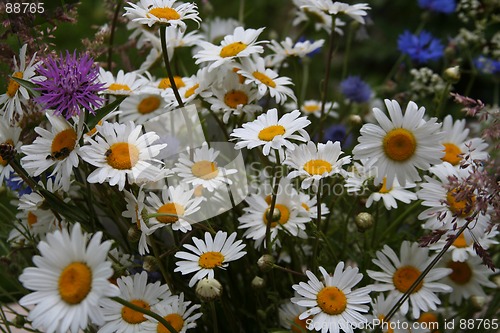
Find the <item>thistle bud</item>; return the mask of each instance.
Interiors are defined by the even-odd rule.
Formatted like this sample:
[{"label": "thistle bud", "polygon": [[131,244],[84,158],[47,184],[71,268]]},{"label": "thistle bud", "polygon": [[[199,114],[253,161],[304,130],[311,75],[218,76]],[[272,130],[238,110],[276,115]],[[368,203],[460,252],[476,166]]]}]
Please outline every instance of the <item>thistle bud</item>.
[{"label": "thistle bud", "polygon": [[355,223],[357,227],[359,232],[364,232],[372,227],[374,222],[373,216],[369,213],[365,212],[360,212],[355,218]]},{"label": "thistle bud", "polygon": [[265,254],[259,258],[257,262],[257,264],[259,268],[262,272],[266,272],[270,271],[273,267],[275,263],[275,260],[273,256],[268,254]]},{"label": "thistle bud", "polygon": [[218,280],[211,278],[204,278],[197,282],[196,289],[196,294],[201,301],[205,302],[209,302],[216,299],[220,298],[222,294],[222,286]]},{"label": "thistle bud", "polygon": [[257,289],[261,289],[265,287],[266,285],[266,283],[264,279],[258,276],[255,276],[251,283],[252,288]]}]

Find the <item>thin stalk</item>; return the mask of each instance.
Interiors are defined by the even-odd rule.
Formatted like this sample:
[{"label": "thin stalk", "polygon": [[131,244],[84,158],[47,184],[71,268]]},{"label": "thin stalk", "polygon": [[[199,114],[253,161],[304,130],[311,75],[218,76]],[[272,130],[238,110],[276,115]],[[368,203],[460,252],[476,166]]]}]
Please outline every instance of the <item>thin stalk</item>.
[{"label": "thin stalk", "polygon": [[310,60],[308,57],[303,58],[302,75],[301,90],[298,102],[298,107],[300,108],[303,103],[304,103],[309,79]]},{"label": "thin stalk", "polygon": [[164,326],[172,333],[177,333],[177,331],[171,326],[169,322],[159,315],[151,311],[141,307],[133,304],[119,297],[110,297],[113,301],[117,302],[135,311],[142,313],[151,317],[155,319]]},{"label": "thin stalk", "polygon": [[401,214],[399,215],[397,219],[390,224],[385,230],[380,239],[382,242],[386,236],[392,234],[395,229],[399,227],[401,222],[417,208],[421,206],[421,201],[416,201]]},{"label": "thin stalk", "polygon": [[218,333],[218,327],[217,314],[215,306],[215,302],[210,302],[210,309],[212,317],[213,328],[213,332],[216,333]]},{"label": "thin stalk", "polygon": [[[268,214],[266,220],[267,220],[266,227],[266,248],[268,253],[270,254],[272,253],[272,249],[270,229],[272,222],[277,196],[281,175],[281,169],[279,168],[280,164],[280,158],[281,157],[277,156],[277,162],[273,167],[274,181],[274,185],[272,195],[271,202]],[[278,152],[275,154],[279,155]],[[280,173],[277,175],[278,171]]]},{"label": "thin stalk", "polygon": [[451,83],[449,82],[447,82],[445,87],[442,92],[437,106],[436,109],[436,117],[439,117],[441,113],[441,111],[445,104],[445,96],[448,97],[449,95],[448,93],[450,89],[451,85]]},{"label": "thin stalk", "polygon": [[279,270],[292,274],[297,275],[303,277],[307,276],[306,275],[302,273],[276,264],[272,264],[274,265],[272,267]]},{"label": "thin stalk", "polygon": [[354,27],[358,25],[354,26],[352,22],[349,26],[349,29],[346,44],[346,48],[344,58],[341,78],[344,79],[347,74],[347,70],[349,57],[352,43],[353,35],[355,29]]},{"label": "thin stalk", "polygon": [[227,141],[230,141],[230,137],[228,133],[227,132],[226,127],[219,117],[217,116],[213,110],[210,109],[212,108],[208,108],[209,113],[213,116],[214,119],[217,123]]},{"label": "thin stalk", "polygon": [[161,256],[159,252],[159,250],[154,239],[151,239],[151,244],[153,252],[155,258],[158,262],[158,265],[163,277],[164,277],[165,281],[168,286],[170,290],[174,290],[173,286],[167,271],[164,266],[161,260]]},{"label": "thin stalk", "polygon": [[240,0],[239,7],[238,20],[243,26],[244,20],[244,16],[245,0]]},{"label": "thin stalk", "polygon": [[317,261],[317,253],[318,253],[320,237],[319,238],[321,219],[321,203],[322,181],[320,178],[317,191],[317,204],[316,202],[317,210],[317,215],[316,220],[317,232],[318,234],[315,241],[313,249],[313,258],[312,256],[313,264],[312,266],[314,270],[315,269]]},{"label": "thin stalk", "polygon": [[163,57],[165,64],[169,80],[176,99],[179,105],[180,108],[184,107],[184,104],[181,98],[173,76],[168,55],[166,41],[166,33],[167,25],[164,25],[160,27],[160,35]]},{"label": "thin stalk", "polygon": [[112,61],[113,48],[115,32],[119,13],[122,7],[122,0],[118,0],[116,6],[110,30],[110,36],[108,46],[107,67],[108,70],[111,71]]}]

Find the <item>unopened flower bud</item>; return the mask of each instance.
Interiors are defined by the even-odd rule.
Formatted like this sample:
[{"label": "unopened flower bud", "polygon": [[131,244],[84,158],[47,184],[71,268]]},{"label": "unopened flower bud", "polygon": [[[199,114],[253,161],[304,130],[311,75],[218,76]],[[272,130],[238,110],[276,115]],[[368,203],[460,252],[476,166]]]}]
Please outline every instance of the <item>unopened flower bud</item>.
[{"label": "unopened flower bud", "polygon": [[261,289],[265,287],[266,283],[264,279],[258,276],[255,276],[251,283],[252,288],[257,289]]},{"label": "unopened flower bud", "polygon": [[222,294],[222,286],[218,280],[211,278],[206,278],[199,280],[196,286],[196,294],[201,301],[205,302],[209,302],[216,299],[220,298]]},{"label": "unopened flower bud", "polygon": [[348,118],[348,120],[352,127],[353,126],[358,126],[362,125],[363,121],[361,117],[362,116],[356,115],[350,115]]},{"label": "unopened flower bud", "polygon": [[275,260],[273,256],[268,254],[265,254],[259,258],[257,262],[257,264],[260,270],[264,272],[270,271],[273,267],[275,263]]},{"label": "unopened flower bud", "polygon": [[141,233],[141,232],[137,227],[136,225],[132,225],[128,230],[127,237],[130,242],[136,242],[140,239]]},{"label": "unopened flower bud", "polygon": [[486,301],[485,297],[476,295],[474,295],[470,297],[470,301],[473,307],[478,310],[482,310],[483,309],[486,302]]},{"label": "unopened flower bud", "polygon": [[20,315],[15,315],[17,316],[13,319],[12,324],[17,328],[23,328],[25,323],[26,323],[26,318],[24,316]]},{"label": "unopened flower bud", "polygon": [[148,272],[153,272],[158,270],[159,264],[157,259],[153,256],[147,256],[145,257],[144,258],[143,265],[142,265],[144,270]]},{"label": "unopened flower bud", "polygon": [[457,83],[460,79],[461,75],[459,66],[453,66],[455,67],[450,67],[445,70],[444,73],[444,79],[451,83]]},{"label": "unopened flower bud", "polygon": [[374,222],[373,216],[369,213],[365,212],[360,212],[355,218],[355,223],[357,227],[359,232],[364,232],[372,227]]}]

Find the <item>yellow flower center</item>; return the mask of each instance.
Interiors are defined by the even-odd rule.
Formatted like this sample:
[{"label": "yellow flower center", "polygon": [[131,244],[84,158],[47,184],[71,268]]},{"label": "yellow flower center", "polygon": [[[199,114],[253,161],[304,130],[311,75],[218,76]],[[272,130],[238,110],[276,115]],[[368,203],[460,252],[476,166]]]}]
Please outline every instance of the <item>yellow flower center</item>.
[{"label": "yellow flower center", "polygon": [[[172,313],[164,317],[164,319],[176,330],[174,331],[180,332],[184,326],[184,322],[183,317],[176,313]],[[163,325],[164,324],[158,323],[158,324],[157,329],[157,333],[169,333],[172,332]]]},{"label": "yellow flower center", "polygon": [[240,42],[235,42],[227,45],[222,48],[220,52],[220,56],[224,58],[229,57],[233,57],[237,55],[239,53],[247,48],[247,46],[245,43],[238,41]]},{"label": "yellow flower center", "polygon": [[231,108],[235,109],[236,108],[240,105],[247,105],[248,103],[248,96],[245,92],[238,90],[232,90],[228,92],[227,92],[224,97],[224,103]]},{"label": "yellow flower center", "polygon": [[300,318],[299,320],[299,315],[298,315],[294,317],[293,322],[291,326],[291,331],[294,333],[302,333],[307,331],[307,319],[309,319],[309,317],[301,320]]},{"label": "yellow flower center", "polygon": [[[8,163],[8,161],[4,160],[0,155],[0,165],[4,166],[5,167]],[[14,142],[10,139],[8,139],[8,140],[4,142],[4,144],[8,144],[9,145],[14,146]]]},{"label": "yellow flower center", "polygon": [[303,105],[302,109],[307,112],[310,113],[312,113],[320,110],[320,105],[316,104],[310,104],[308,105]]},{"label": "yellow flower center", "polygon": [[146,15],[149,19],[149,14],[150,14],[160,19],[171,20],[177,20],[180,18],[180,14],[174,9],[169,7],[160,8],[159,7],[155,8],[152,8]]},{"label": "yellow flower center", "polygon": [[[418,278],[421,272],[416,268],[412,266],[404,266],[397,269],[393,276],[393,282],[396,289],[403,293],[407,292],[411,286]],[[423,285],[423,281],[421,281],[416,287],[413,292],[414,293],[419,291]]]},{"label": "yellow flower center", "polygon": [[394,188],[392,187],[388,189],[387,188],[387,181],[385,176],[383,179],[382,185],[379,191],[377,192],[384,194],[384,193],[388,193]]},{"label": "yellow flower center", "polygon": [[[15,81],[11,78],[10,77],[6,93],[8,97],[13,98],[18,90],[20,86],[20,84]],[[23,78],[23,72],[16,72],[11,76],[13,77],[21,79]]]},{"label": "yellow flower center", "polygon": [[[157,211],[157,213],[162,214],[171,214],[175,215],[182,216],[185,212],[184,206],[176,203],[174,202],[170,202],[161,206]],[[174,216],[159,216],[156,218],[159,222],[167,224],[170,223],[174,223],[178,221],[178,217]]]},{"label": "yellow flower center", "polygon": [[449,276],[449,278],[457,284],[461,285],[465,285],[466,284],[471,280],[473,273],[469,265],[465,262],[460,262],[450,261],[447,266],[452,269],[452,271]]},{"label": "yellow flower center", "polygon": [[446,200],[448,205],[449,210],[455,215],[459,217],[464,218],[470,216],[473,210],[475,202],[475,196],[471,196],[462,200],[456,200],[455,196],[457,195],[457,189],[453,189],[447,192]]},{"label": "yellow flower center", "polygon": [[273,211],[273,215],[269,221],[269,217],[270,209],[269,207],[264,213],[263,216],[263,220],[264,224],[266,224],[271,223],[271,227],[276,227],[278,224],[283,225],[287,223],[289,219],[290,213],[288,208],[284,205],[280,204],[276,204]]},{"label": "yellow flower center", "polygon": [[191,168],[191,170],[194,176],[205,180],[209,180],[214,178],[218,176],[218,169],[216,163],[206,160],[195,162]]},{"label": "yellow flower center", "polygon": [[[93,128],[86,133],[86,135],[90,136],[94,135],[97,131],[97,128],[95,127]],[[103,120],[101,120],[96,124],[102,126],[103,122]]]},{"label": "yellow flower center", "polygon": [[[158,88],[163,89],[171,88],[171,84],[169,78],[167,77],[168,78],[163,78],[158,85]],[[178,76],[174,76],[174,82],[177,88],[184,87],[185,85],[184,81],[183,81],[182,77]]]},{"label": "yellow flower center", "polygon": [[[419,323],[424,323],[428,324],[426,326],[430,328],[435,327],[437,327],[437,325],[433,323],[438,323],[438,318],[434,313],[426,312],[425,312],[421,314],[418,320]],[[438,330],[432,330],[432,333],[436,333],[440,331]]]},{"label": "yellow flower center", "polygon": [[388,328],[386,332],[387,333],[394,333],[394,329],[392,327],[391,329],[390,321],[387,321],[385,320],[385,316],[381,314],[382,315],[378,315],[379,322],[382,323],[388,323],[386,324],[385,324],[381,327],[386,327]]},{"label": "yellow flower center", "polygon": [[279,135],[283,135],[286,131],[285,127],[281,125],[272,125],[263,129],[259,132],[258,137],[260,140],[267,141],[272,141],[275,137]]},{"label": "yellow flower center", "polygon": [[[124,321],[125,321],[130,324],[138,324],[145,321],[146,319],[142,313],[134,310],[126,306],[123,306],[121,311],[121,315]],[[146,310],[150,310],[150,305],[146,302],[142,300],[131,300],[130,303],[131,303]]]},{"label": "yellow flower center", "polygon": [[112,83],[108,88],[108,90],[114,91],[118,91],[123,90],[129,91],[131,90],[129,86],[128,85],[116,83]]},{"label": "yellow flower center", "polygon": [[199,259],[199,266],[206,269],[213,269],[213,268],[222,266],[224,259],[224,255],[223,255],[219,252],[206,252],[201,255]]},{"label": "yellow flower center", "polygon": [[270,87],[274,88],[276,87],[276,83],[269,77],[266,74],[256,71],[251,74],[255,77],[255,78],[264,84]]},{"label": "yellow flower center", "polygon": [[459,155],[463,153],[462,152],[459,147],[452,143],[444,143],[443,146],[445,147],[444,151],[446,156],[442,157],[442,160],[449,163],[453,165],[458,165],[462,159]]},{"label": "yellow flower center", "polygon": [[329,286],[331,287],[326,287],[319,291],[317,295],[317,302],[322,311],[330,315],[337,315],[343,313],[347,306],[347,299],[345,295],[341,290],[336,287]]},{"label": "yellow flower center", "polygon": [[384,151],[387,157],[394,161],[403,162],[407,160],[412,157],[416,150],[416,140],[413,134],[409,131],[402,128],[392,129],[389,133],[387,133],[383,140],[383,145]]},{"label": "yellow flower center", "polygon": [[139,104],[138,103],[137,109],[140,114],[148,114],[158,109],[161,103],[160,99],[158,97],[154,96],[150,96],[150,97],[143,98]]},{"label": "yellow flower center", "polygon": [[194,85],[190,88],[186,90],[185,94],[185,98],[189,98],[191,96],[195,93],[195,90],[199,88],[199,84],[198,83]]},{"label": "yellow flower center", "polygon": [[453,245],[458,248],[463,248],[468,247],[468,245],[466,241],[465,237],[463,233],[461,233],[455,240],[452,245]]},{"label": "yellow flower center", "polygon": [[108,164],[112,167],[119,170],[123,170],[130,169],[135,166],[139,159],[139,152],[138,148],[134,145],[126,142],[119,142],[114,144],[110,147],[106,153],[106,159]]},{"label": "yellow flower center", "polygon": [[38,219],[36,215],[31,212],[28,212],[27,220],[28,224],[30,227],[37,223]]},{"label": "yellow flower center", "polygon": [[73,151],[77,141],[77,134],[74,129],[70,128],[60,132],[56,135],[52,141],[51,148],[51,156],[55,159],[62,160],[66,158]]},{"label": "yellow flower center", "polygon": [[204,187],[201,185],[199,185],[194,188],[194,193],[193,193],[195,197],[201,197],[203,194]]},{"label": "yellow flower center", "polygon": [[73,262],[64,268],[59,278],[58,285],[59,294],[64,301],[69,304],[78,304],[84,300],[92,288],[92,271],[85,263],[79,262]]},{"label": "yellow flower center", "polygon": [[310,160],[306,163],[305,163],[303,167],[304,171],[305,171],[311,175],[321,175],[325,173],[328,173],[332,171],[332,164],[324,160],[318,159],[316,160]]}]

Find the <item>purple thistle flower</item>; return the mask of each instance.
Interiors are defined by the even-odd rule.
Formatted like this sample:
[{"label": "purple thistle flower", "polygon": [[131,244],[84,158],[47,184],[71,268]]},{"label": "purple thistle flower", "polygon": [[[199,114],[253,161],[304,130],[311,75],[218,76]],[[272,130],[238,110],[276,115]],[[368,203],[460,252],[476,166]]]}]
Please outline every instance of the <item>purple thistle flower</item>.
[{"label": "purple thistle flower", "polygon": [[443,56],[444,52],[444,47],[439,40],[435,38],[427,31],[423,31],[417,35],[413,35],[408,31],[406,31],[398,37],[398,47],[401,52],[408,55],[411,59],[420,63],[426,63],[429,61],[437,60]]},{"label": "purple thistle flower", "polygon": [[76,50],[72,56],[67,50],[64,58],[62,53],[58,59],[50,58],[45,59],[43,65],[37,68],[38,73],[46,77],[45,81],[39,81],[35,82],[40,86],[36,89],[41,91],[41,96],[37,97],[34,101],[41,103],[44,109],[54,109],[56,115],[64,115],[67,120],[75,115],[79,115],[81,106],[94,115],[96,108],[100,107],[104,99],[96,94],[104,89],[104,84],[97,81],[99,73],[98,69],[94,64],[93,59],[86,54],[76,57]]},{"label": "purple thistle flower", "polygon": [[369,101],[371,97],[372,92],[370,86],[365,82],[358,76],[349,76],[341,82],[340,86],[341,92],[346,98],[354,102],[363,103]]}]

